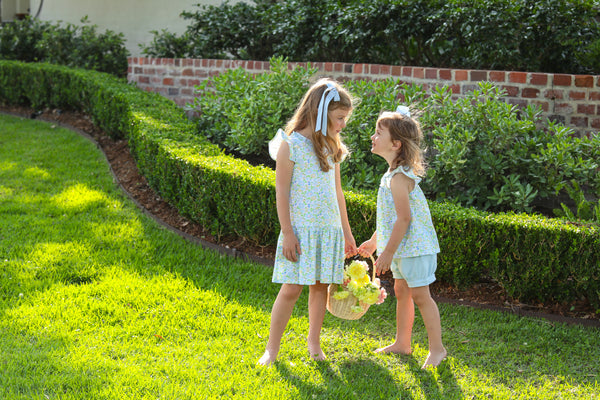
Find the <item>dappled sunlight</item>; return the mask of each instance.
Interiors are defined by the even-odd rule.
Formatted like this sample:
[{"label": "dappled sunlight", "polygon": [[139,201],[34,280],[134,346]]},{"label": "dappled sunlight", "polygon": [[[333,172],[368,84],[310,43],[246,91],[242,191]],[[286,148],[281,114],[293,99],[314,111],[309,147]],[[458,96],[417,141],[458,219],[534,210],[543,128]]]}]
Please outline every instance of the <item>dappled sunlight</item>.
[{"label": "dappled sunlight", "polygon": [[47,170],[35,166],[33,167],[26,168],[23,172],[23,176],[28,179],[47,179],[51,177]]},{"label": "dappled sunlight", "polygon": [[12,188],[1,185],[0,186],[0,199],[4,197],[12,196],[14,192],[14,189]]},{"label": "dappled sunlight", "polygon": [[100,191],[92,189],[83,184],[76,184],[76,185],[68,187],[59,194],[53,197],[52,200],[56,206],[68,210],[80,210],[82,211],[89,207],[107,205],[102,203],[108,203],[109,199],[107,195]]},{"label": "dappled sunlight", "polygon": [[8,171],[11,170],[15,169],[17,165],[15,162],[5,161],[7,160],[4,160],[0,161],[0,172]]},{"label": "dappled sunlight", "polygon": [[159,130],[172,128],[172,124],[166,123],[164,119],[160,119],[152,118],[149,114],[144,112],[139,111],[137,112],[133,112],[135,119],[141,123],[144,123],[153,128]]}]

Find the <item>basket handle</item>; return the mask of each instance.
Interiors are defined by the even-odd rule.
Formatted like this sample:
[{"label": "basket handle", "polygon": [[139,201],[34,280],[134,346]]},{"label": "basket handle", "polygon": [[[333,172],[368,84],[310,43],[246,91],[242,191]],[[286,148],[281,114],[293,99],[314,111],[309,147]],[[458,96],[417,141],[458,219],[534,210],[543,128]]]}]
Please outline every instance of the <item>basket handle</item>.
[{"label": "basket handle", "polygon": [[[369,257],[372,263],[372,276],[371,280],[372,282],[375,280],[376,276],[375,260],[372,254],[368,256]],[[354,256],[349,256],[345,258],[349,258]],[[360,256],[363,257],[365,256]]]}]

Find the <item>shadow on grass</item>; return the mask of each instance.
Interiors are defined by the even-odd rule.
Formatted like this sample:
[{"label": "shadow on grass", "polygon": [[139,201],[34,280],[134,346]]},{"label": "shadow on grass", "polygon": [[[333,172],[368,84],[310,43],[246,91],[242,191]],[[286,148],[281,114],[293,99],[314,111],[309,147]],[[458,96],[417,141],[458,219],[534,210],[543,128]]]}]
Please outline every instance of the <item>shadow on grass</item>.
[{"label": "shadow on grass", "polygon": [[405,356],[408,372],[413,376],[415,384],[411,387],[396,381],[393,374],[385,367],[370,359],[359,359],[336,364],[337,372],[328,361],[315,363],[323,382],[307,382],[284,363],[278,362],[274,365],[280,375],[298,389],[301,398],[324,399],[334,398],[347,399],[411,399],[422,396],[414,394],[419,391],[425,399],[463,399],[464,397],[448,366],[441,365],[438,370],[444,379],[444,387],[439,386],[431,371],[422,370],[415,359],[411,356]]}]

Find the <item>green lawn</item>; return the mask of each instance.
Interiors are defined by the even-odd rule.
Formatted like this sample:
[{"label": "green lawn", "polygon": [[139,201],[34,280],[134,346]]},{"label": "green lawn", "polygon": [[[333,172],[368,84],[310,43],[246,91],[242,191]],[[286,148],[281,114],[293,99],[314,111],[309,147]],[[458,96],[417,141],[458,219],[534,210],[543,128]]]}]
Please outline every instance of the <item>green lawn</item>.
[{"label": "green lawn", "polygon": [[413,340],[414,356],[375,355],[372,350],[394,339],[394,302],[389,299],[381,306],[373,306],[360,321],[344,321],[327,314],[321,339],[330,361],[317,363],[310,360],[304,346],[307,329],[307,293],[303,293],[285,335],[278,363],[270,369],[255,365],[266,344],[271,307],[279,286],[270,283],[271,268],[221,256],[184,240],[144,215],[118,188],[100,151],[91,142],[75,133],[50,124],[0,115],[0,399],[197,399],[220,398],[259,399],[520,399],[598,399],[600,366],[600,330],[440,303],[444,340],[450,356],[437,370],[423,371],[419,368],[427,353],[425,330],[418,315]]}]

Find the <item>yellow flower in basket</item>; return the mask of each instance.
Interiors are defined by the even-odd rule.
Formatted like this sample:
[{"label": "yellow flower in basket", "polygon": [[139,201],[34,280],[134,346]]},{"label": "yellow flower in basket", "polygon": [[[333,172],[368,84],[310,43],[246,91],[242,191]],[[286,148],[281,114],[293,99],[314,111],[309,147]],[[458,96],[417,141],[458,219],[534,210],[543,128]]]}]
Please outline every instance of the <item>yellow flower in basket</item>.
[{"label": "yellow flower in basket", "polygon": [[368,264],[363,261],[354,260],[344,268],[344,279],[342,285],[332,285],[333,289],[330,295],[333,300],[328,300],[328,310],[338,317],[349,319],[356,319],[363,315],[371,304],[381,304],[387,296],[385,289],[381,288],[379,280],[374,277],[373,282],[368,273]]},{"label": "yellow flower in basket", "polygon": [[363,261],[359,261],[355,260],[350,263],[345,269],[348,276],[352,279],[361,279],[366,275],[368,279],[367,271],[368,273],[368,264]]}]

